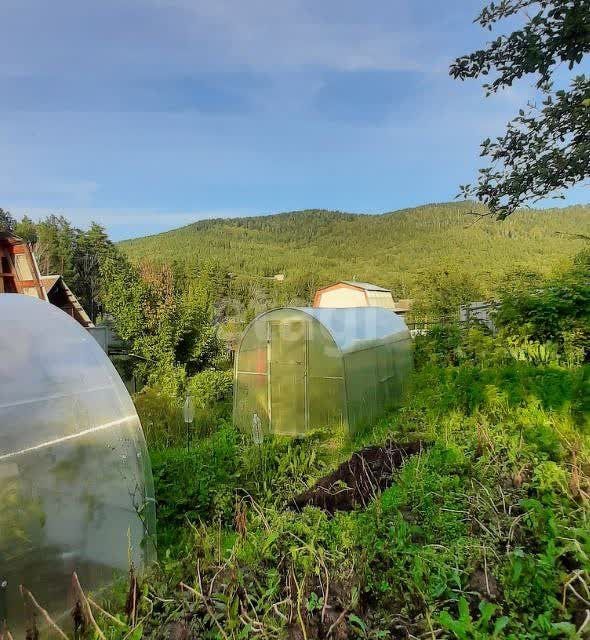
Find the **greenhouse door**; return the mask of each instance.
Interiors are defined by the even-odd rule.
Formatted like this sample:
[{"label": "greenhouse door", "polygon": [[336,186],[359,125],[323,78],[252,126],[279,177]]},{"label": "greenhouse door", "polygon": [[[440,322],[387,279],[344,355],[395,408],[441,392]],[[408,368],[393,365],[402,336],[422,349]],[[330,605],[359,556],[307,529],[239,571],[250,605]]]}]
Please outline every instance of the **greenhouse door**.
[{"label": "greenhouse door", "polygon": [[307,391],[306,387],[307,377],[307,324],[303,322],[270,322],[268,326],[268,357],[270,365],[269,386],[269,409],[271,430],[278,434],[293,435],[304,433],[307,427],[307,416],[306,403]]}]

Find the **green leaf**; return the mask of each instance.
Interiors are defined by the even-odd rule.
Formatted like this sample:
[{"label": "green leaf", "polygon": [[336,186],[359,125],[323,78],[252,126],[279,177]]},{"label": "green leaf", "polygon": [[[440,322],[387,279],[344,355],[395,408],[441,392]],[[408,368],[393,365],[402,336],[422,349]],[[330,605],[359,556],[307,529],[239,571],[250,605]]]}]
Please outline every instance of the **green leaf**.
[{"label": "green leaf", "polygon": [[494,625],[493,635],[494,637],[498,635],[508,624],[510,619],[506,616],[504,616],[497,619]]}]

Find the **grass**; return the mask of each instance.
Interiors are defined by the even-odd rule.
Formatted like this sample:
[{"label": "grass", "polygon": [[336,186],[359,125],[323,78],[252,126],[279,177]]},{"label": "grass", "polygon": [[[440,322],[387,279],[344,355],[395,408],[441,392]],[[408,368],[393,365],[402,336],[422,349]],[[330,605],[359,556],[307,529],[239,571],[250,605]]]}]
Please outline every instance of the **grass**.
[{"label": "grass", "polygon": [[[588,366],[533,365],[516,361],[493,365],[467,359],[453,366],[425,362],[413,378],[407,405],[350,442],[319,433],[299,440],[268,439],[260,449],[226,422],[190,450],[172,449],[153,452],[160,530],[160,563],[143,581],[138,624],[144,637],[215,638],[412,638],[505,639],[583,638],[590,630],[590,526],[589,520],[590,428],[587,405],[590,374]],[[382,443],[389,437],[405,442],[419,439],[430,444],[421,454],[408,458],[391,485],[364,509],[331,516],[312,506],[298,513],[288,508],[291,498],[336,467],[350,452],[370,443]],[[100,625],[113,639],[127,635],[103,618]]]}]

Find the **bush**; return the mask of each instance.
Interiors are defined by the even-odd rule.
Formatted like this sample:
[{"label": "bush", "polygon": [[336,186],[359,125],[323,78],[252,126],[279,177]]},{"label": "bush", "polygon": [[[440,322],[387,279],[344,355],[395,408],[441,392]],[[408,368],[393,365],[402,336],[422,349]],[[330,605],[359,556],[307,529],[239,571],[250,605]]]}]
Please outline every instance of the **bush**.
[{"label": "bush", "polygon": [[187,387],[187,393],[193,396],[196,407],[205,408],[211,407],[218,403],[227,403],[231,400],[233,388],[233,373],[231,370],[227,371],[222,371],[211,369],[207,369],[195,375],[188,380]]},{"label": "bush", "polygon": [[590,264],[589,253],[585,252],[578,256],[572,268],[548,281],[539,287],[505,292],[495,318],[496,323],[507,334],[524,337],[539,343],[555,342],[563,349],[576,357],[575,352],[584,351],[586,359],[590,354]]},{"label": "bush", "polygon": [[427,364],[447,364],[452,365],[457,363],[459,358],[459,349],[461,342],[461,332],[460,327],[456,324],[452,323],[445,325],[436,325],[429,330],[426,334],[416,336],[414,348],[415,360],[416,369],[419,369]]}]

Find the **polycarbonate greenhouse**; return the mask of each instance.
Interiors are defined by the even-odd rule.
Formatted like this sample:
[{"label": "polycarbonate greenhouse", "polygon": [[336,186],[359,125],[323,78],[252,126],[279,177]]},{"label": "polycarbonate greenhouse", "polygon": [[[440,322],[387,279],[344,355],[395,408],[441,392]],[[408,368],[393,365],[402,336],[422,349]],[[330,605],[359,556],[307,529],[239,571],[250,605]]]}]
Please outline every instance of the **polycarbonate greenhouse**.
[{"label": "polycarbonate greenhouse", "polygon": [[300,435],[314,429],[343,427],[352,432],[372,422],[400,399],[406,378],[412,367],[412,350],[410,334],[403,320],[391,310],[375,307],[350,308],[283,308],[266,312],[258,316],[246,329],[236,354],[234,385],[234,423],[245,431],[256,431],[258,424],[263,431],[286,435]]},{"label": "polycarbonate greenhouse", "polygon": [[94,338],[64,312],[45,301],[18,294],[0,294],[0,619],[7,619],[10,630],[19,632],[25,626],[25,606],[31,603],[18,592],[22,583],[57,620],[73,602],[67,597],[75,570],[84,589],[93,592],[110,583],[117,573],[129,570],[129,554],[138,571],[154,558],[155,511],[151,469],[142,430],[135,408],[119,375]]}]

